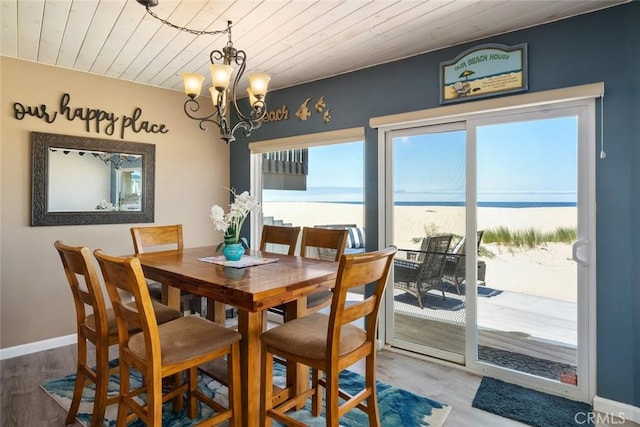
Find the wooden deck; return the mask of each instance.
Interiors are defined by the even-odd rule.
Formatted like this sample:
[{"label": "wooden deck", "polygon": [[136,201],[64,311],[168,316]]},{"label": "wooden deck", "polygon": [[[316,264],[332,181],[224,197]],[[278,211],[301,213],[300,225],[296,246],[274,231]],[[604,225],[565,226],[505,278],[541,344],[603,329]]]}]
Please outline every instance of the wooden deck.
[{"label": "wooden deck", "polygon": [[[577,358],[577,308],[575,303],[502,290],[498,295],[487,297],[478,297],[478,327],[479,345],[521,354],[533,357],[575,366]],[[463,297],[453,294],[446,293],[447,301],[442,301],[442,307],[433,306],[421,309],[416,305],[398,301],[398,296],[394,302],[395,318],[394,330],[397,338],[459,354],[464,354],[465,339],[464,334],[466,310],[448,299],[465,301]],[[433,297],[441,298],[441,294],[432,291]],[[454,307],[450,311],[445,307]],[[396,290],[395,294],[403,294]]]}]

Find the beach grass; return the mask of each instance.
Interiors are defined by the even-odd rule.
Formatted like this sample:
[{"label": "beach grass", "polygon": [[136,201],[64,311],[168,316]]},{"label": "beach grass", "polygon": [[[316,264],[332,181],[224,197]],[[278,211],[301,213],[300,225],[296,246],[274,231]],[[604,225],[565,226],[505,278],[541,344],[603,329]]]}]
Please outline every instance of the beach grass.
[{"label": "beach grass", "polygon": [[532,249],[551,242],[562,243],[571,243],[576,240],[577,232],[576,228],[562,227],[557,227],[554,231],[548,232],[542,232],[532,227],[523,230],[511,229],[507,227],[502,226],[486,230],[482,241],[487,244],[492,243],[496,243],[504,245],[508,247],[519,248]]},{"label": "beach grass", "polygon": [[[503,246],[511,250],[516,249],[534,249],[548,243],[566,243],[571,244],[576,240],[577,232],[575,228],[565,227],[558,227],[554,230],[549,232],[544,232],[532,227],[524,229],[514,229],[504,226],[500,226],[485,230],[482,241],[482,243],[487,244],[495,243]],[[443,234],[439,229],[437,225],[432,223],[422,226],[426,236],[435,236]],[[494,258],[495,254],[487,247],[479,246],[479,255],[488,258]],[[412,243],[418,244],[422,242],[423,237],[415,237],[411,239]],[[459,239],[463,236],[454,235],[454,241]]]}]

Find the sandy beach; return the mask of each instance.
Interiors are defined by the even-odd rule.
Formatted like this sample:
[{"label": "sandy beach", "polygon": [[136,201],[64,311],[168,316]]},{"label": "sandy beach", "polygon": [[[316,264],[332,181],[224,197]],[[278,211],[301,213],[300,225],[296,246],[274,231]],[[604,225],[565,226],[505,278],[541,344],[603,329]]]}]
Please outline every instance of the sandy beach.
[{"label": "sandy beach", "polygon": [[[480,257],[487,263],[485,284],[493,288],[513,291],[574,302],[576,301],[576,264],[572,261],[571,244],[549,243],[534,249],[512,249],[496,244],[481,243],[483,247],[492,253],[494,257]],[[400,248],[412,249],[418,246],[411,239],[424,236],[429,232],[448,233],[463,235],[465,227],[465,216],[463,207],[423,206],[397,206],[394,211],[395,220],[394,243]],[[478,229],[486,230],[503,226],[515,231],[533,227],[541,232],[554,230],[558,227],[575,228],[577,211],[575,207],[530,208],[478,208],[477,221]],[[268,202],[263,205],[263,216],[270,216],[298,226],[311,226],[321,224],[348,224],[364,225],[363,205],[352,204],[306,202]]]}]

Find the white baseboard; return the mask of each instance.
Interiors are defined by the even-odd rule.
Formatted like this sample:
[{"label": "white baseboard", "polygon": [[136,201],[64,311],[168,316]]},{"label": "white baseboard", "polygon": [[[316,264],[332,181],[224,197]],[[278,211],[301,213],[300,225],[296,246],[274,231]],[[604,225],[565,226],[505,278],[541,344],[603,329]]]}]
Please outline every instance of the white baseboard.
[{"label": "white baseboard", "polygon": [[640,408],[627,404],[603,398],[599,396],[595,396],[593,402],[593,410],[605,414],[610,414],[617,417],[640,424]]},{"label": "white baseboard", "polygon": [[76,344],[77,340],[77,334],[70,334],[72,335],[63,336],[17,346],[1,349],[0,350],[0,360],[8,359],[24,355],[72,344]]}]

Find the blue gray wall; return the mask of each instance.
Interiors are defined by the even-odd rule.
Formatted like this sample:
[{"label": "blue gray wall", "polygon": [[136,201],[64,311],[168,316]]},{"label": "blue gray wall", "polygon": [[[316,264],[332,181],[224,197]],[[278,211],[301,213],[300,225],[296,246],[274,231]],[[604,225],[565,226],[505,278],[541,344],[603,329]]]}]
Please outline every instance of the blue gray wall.
[{"label": "blue gray wall", "polygon": [[[478,41],[343,75],[270,93],[267,98],[270,110],[285,104],[291,109],[289,121],[264,124],[249,140],[261,140],[361,126],[366,127],[365,160],[365,224],[377,224],[377,132],[367,126],[371,117],[431,108],[439,106],[439,63],[453,58],[466,49],[482,43],[528,44],[529,92],[533,92],[605,81],[604,138],[608,158],[596,164],[597,221],[597,395],[640,408],[640,264],[635,264],[640,258],[640,143],[640,107],[639,103],[640,55],[640,2],[633,2],[605,10]],[[240,138],[231,146],[231,185],[239,190],[250,189],[249,153],[246,140]],[[327,105],[332,111],[332,121],[326,125],[315,115],[304,123],[293,116],[300,102],[310,96],[316,98],[325,94]],[[378,240],[375,228],[369,227],[367,249]]]}]

